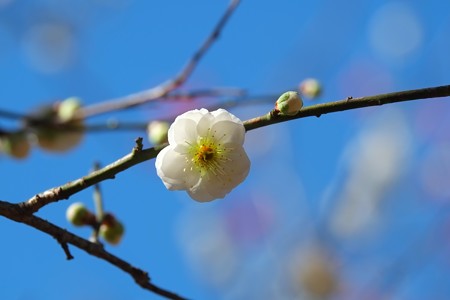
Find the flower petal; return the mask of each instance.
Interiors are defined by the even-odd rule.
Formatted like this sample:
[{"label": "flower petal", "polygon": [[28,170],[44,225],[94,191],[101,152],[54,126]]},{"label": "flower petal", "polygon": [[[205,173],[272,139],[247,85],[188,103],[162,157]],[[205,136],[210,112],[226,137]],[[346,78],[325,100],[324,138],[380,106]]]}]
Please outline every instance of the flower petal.
[{"label": "flower petal", "polygon": [[168,140],[170,145],[176,144],[195,143],[198,137],[197,130],[197,124],[194,120],[183,118],[177,119],[174,122],[170,127],[168,133]]},{"label": "flower petal", "polygon": [[201,119],[198,121],[197,128],[197,132],[199,136],[204,137],[208,136],[208,135],[210,131],[211,127],[215,120],[214,121],[214,116],[210,113],[203,115]]},{"label": "flower petal", "polygon": [[242,124],[242,121],[234,115],[227,111],[223,109],[220,108],[215,111],[212,111],[211,114],[215,117],[215,121],[217,122],[222,121],[231,121],[233,122]]},{"label": "flower petal", "polygon": [[248,157],[243,148],[236,144],[232,152],[227,155],[228,161],[221,164],[221,172],[216,175],[216,178],[212,177],[209,178],[208,186],[212,189],[225,190],[231,190],[243,181],[247,176],[249,172],[250,165],[250,161]]},{"label": "flower petal", "polygon": [[156,159],[155,165],[157,170],[158,175],[162,180],[167,189],[172,190],[183,190],[195,185],[199,181],[200,177],[200,173],[188,167],[186,161],[186,157],[178,152],[174,151],[172,146],[168,146],[161,151],[158,155]]},{"label": "flower petal", "polygon": [[221,121],[214,123],[211,127],[211,135],[213,135],[215,139],[218,143],[223,144],[233,143],[242,146],[244,142],[245,134],[245,129],[243,125],[227,120]]},{"label": "flower petal", "polygon": [[224,171],[229,178],[226,179],[236,186],[242,182],[248,175],[251,163],[243,147],[236,144],[233,149],[233,151],[228,154],[229,163],[224,164]]},{"label": "flower petal", "polygon": [[187,190],[187,191],[191,198],[199,202],[209,202],[218,198],[224,198],[222,197],[217,197],[214,195],[210,194],[208,190],[206,188],[207,185],[204,184],[202,179],[200,179],[199,183],[195,186],[190,189]]}]

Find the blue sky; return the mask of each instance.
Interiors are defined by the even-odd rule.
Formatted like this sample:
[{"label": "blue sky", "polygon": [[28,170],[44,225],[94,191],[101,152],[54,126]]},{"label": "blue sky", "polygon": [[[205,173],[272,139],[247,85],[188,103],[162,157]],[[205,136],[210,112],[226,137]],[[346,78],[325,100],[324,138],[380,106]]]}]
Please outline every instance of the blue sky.
[{"label": "blue sky", "polygon": [[[248,132],[245,146],[253,165],[247,180],[223,200],[205,204],[194,202],[183,192],[168,192],[156,175],[153,160],[143,163],[101,184],[106,210],[114,212],[125,225],[126,233],[120,246],[107,246],[111,252],[148,271],[154,283],[192,299],[276,299],[305,298],[314,291],[301,280],[310,268],[307,262],[318,261],[333,275],[335,299],[417,299],[448,299],[450,290],[444,280],[450,273],[448,234],[449,191],[446,179],[450,176],[448,121],[449,109],[448,98],[365,109],[299,120]],[[277,94],[295,88],[305,77],[319,78],[325,92],[314,102],[305,98],[305,105],[387,92],[448,84],[450,76],[450,5],[444,1],[318,1],[243,1],[220,36],[183,88],[240,87],[254,95]],[[154,86],[177,74],[208,34],[227,7],[228,1],[148,1],[114,0],[97,1],[3,0],[0,5],[0,108],[25,113],[42,104],[77,95],[87,105],[122,96]],[[66,261],[62,250],[53,238],[26,226],[2,218],[0,226],[4,239],[0,252],[2,262],[0,299],[160,299],[138,287],[127,274],[73,247],[74,260]],[[90,133],[79,147],[62,155],[34,148],[26,160],[16,160],[4,155],[0,157],[1,200],[19,202],[47,189],[84,176],[98,159],[104,166],[129,153],[137,136],[146,136],[145,131]],[[145,122],[208,104],[209,98],[200,103],[160,103],[92,119],[93,124],[110,119]],[[80,201],[92,208],[92,190],[88,189],[64,201],[43,208],[38,215],[87,238],[90,230],[74,228],[65,220],[65,210],[71,202]],[[243,120],[263,114],[272,108],[271,104],[237,107],[231,111]],[[0,128],[16,128],[17,122],[0,119]]]}]

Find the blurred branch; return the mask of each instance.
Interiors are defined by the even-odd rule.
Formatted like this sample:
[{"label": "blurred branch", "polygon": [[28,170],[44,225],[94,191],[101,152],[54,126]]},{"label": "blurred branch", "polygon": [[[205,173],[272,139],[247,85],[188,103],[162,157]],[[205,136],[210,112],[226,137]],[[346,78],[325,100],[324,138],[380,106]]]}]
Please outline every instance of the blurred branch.
[{"label": "blurred branch", "polygon": [[153,88],[136,93],[123,97],[114,99],[89,106],[85,107],[81,109],[78,117],[85,118],[115,111],[122,110],[141,105],[166,96],[170,92],[182,85],[186,81],[202,58],[219,36],[221,31],[230,17],[234,12],[240,1],[238,0],[232,0],[227,9],[211,33],[177,76],[172,79]]},{"label": "blurred branch", "polygon": [[140,269],[135,267],[118,257],[108,252],[99,244],[91,242],[71,233],[66,230],[36,216],[29,214],[19,205],[6,202],[0,200],[0,215],[17,222],[23,223],[47,234],[55,238],[62,246],[67,258],[69,259],[73,258],[68,249],[67,244],[70,244],[117,267],[132,276],[135,281],[143,288],[169,299],[186,299],[167,290],[161,288],[151,283],[148,273]]},{"label": "blurred branch", "polygon": [[2,109],[0,109],[0,116],[1,118],[10,119],[14,120],[21,119],[25,118],[26,116],[22,114],[10,111]]},{"label": "blurred branch", "polygon": [[[442,86],[411,90],[397,92],[357,98],[348,97],[347,99],[333,102],[324,103],[302,108],[295,116],[289,116],[278,114],[274,114],[273,111],[265,115],[248,120],[244,122],[247,131],[266,126],[295,119],[313,116],[319,117],[324,114],[348,110],[365,107],[376,106],[393,103],[423,99],[450,96],[450,85]],[[276,99],[273,100],[274,104]]]}]

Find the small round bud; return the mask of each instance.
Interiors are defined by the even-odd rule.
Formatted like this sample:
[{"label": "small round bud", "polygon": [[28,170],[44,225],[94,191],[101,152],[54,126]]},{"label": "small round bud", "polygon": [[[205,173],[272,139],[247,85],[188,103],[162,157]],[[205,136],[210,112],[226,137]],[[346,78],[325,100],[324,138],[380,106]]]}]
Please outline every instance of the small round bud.
[{"label": "small round bud", "polygon": [[148,137],[151,142],[156,145],[166,143],[168,140],[168,135],[167,137],[169,127],[169,123],[164,121],[153,121],[149,123],[147,127]]},{"label": "small round bud", "polygon": [[83,203],[77,202],[78,203],[74,203],[69,206],[66,212],[66,216],[67,220],[75,226],[81,226],[89,224],[89,220],[92,215],[92,213],[85,207]]},{"label": "small round bud", "polygon": [[302,81],[299,86],[299,91],[300,89],[301,94],[311,99],[313,99],[319,97],[322,91],[322,88],[320,83],[317,79],[311,78],[309,78]]},{"label": "small round bud", "polygon": [[31,147],[27,137],[24,133],[13,133],[0,137],[0,150],[13,157],[17,159],[23,159],[27,157],[29,153]]},{"label": "small round bud", "polygon": [[38,145],[45,150],[56,152],[65,152],[75,147],[80,143],[84,136],[84,124],[83,119],[73,119],[77,111],[81,106],[80,99],[72,97],[54,105],[43,107],[32,116],[36,119],[42,119],[44,125],[37,124],[37,125],[31,123],[27,126],[35,127],[35,131]]},{"label": "small round bud", "polygon": [[124,227],[121,222],[118,221],[114,216],[110,214],[106,214],[104,219],[102,223],[99,228],[99,235],[107,242],[113,245],[117,245],[121,240],[123,236],[124,232]]},{"label": "small round bud", "polygon": [[289,91],[284,93],[280,96],[276,102],[276,104],[275,109],[279,111],[281,114],[291,116],[297,114],[303,106],[303,102],[297,92],[293,91]]}]

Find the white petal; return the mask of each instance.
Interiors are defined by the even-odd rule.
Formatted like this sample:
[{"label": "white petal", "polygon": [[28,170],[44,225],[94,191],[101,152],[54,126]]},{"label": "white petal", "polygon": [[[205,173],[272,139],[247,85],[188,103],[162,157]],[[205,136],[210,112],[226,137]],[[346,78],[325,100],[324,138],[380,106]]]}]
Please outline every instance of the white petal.
[{"label": "white petal", "polygon": [[[186,112],[178,116],[174,121],[170,127],[168,132],[168,136],[169,144],[177,143],[177,140],[182,140],[182,138],[191,139],[193,138],[194,131],[196,126],[199,121],[204,115],[209,113],[207,110],[203,108],[199,110],[197,109]],[[189,125],[192,121],[194,125]],[[189,128],[184,128],[185,126],[189,126]],[[196,136],[194,140],[196,140]],[[194,126],[194,128],[191,127]],[[181,135],[181,137],[178,136]]]},{"label": "white petal", "polygon": [[234,187],[241,183],[248,175],[251,163],[243,147],[238,145],[234,145],[233,151],[226,156],[230,160],[224,166],[224,171],[230,178],[226,178]]},{"label": "white petal", "polygon": [[178,119],[190,119],[196,122],[196,123],[200,120],[202,116],[208,113],[208,110],[207,110],[203,108],[199,110],[197,109],[196,109],[189,111],[186,112],[178,116],[175,120],[175,121]]},{"label": "white petal", "polygon": [[220,108],[215,111],[212,111],[211,113],[215,118],[215,120],[216,122],[221,121],[233,121],[233,122],[242,124],[242,121],[234,115],[223,109]]},{"label": "white petal", "polygon": [[210,113],[206,113],[208,114],[203,115],[201,119],[198,122],[197,127],[197,131],[198,135],[202,137],[206,137],[208,135],[211,128],[211,126],[215,120],[214,121],[214,116]]},{"label": "white petal", "polygon": [[214,123],[211,127],[211,133],[214,137],[217,142],[221,144],[235,143],[241,146],[244,142],[245,133],[245,129],[243,125],[232,121],[221,121]]},{"label": "white petal", "polygon": [[212,195],[205,189],[207,185],[202,183],[201,179],[198,184],[194,187],[188,190],[187,191],[191,198],[199,202],[208,202],[219,198]]},{"label": "white petal", "polygon": [[158,155],[156,159],[155,165],[157,170],[158,175],[162,180],[167,189],[172,190],[180,190],[187,189],[194,185],[198,182],[200,177],[200,173],[194,170],[191,170],[190,166],[186,161],[186,157],[175,151],[174,151],[172,146],[168,146],[161,151]]},{"label": "white petal", "polygon": [[236,144],[233,151],[227,155],[228,161],[222,163],[220,167],[222,168],[222,172],[215,176],[211,176],[208,184],[211,189],[226,190],[230,191],[243,181],[247,176],[249,172],[250,166],[250,161],[248,157],[243,148]]},{"label": "white petal", "polygon": [[198,136],[197,131],[197,124],[194,120],[186,118],[177,118],[174,122],[170,127],[168,133],[168,140],[170,145],[177,144],[194,143],[196,142]]},{"label": "white petal", "polygon": [[188,190],[187,191],[190,196],[195,200],[201,202],[209,202],[216,199],[224,198],[232,189],[226,188],[227,189],[222,189],[218,187],[211,187],[211,182],[215,182],[209,179],[205,178],[201,178],[197,185]]}]

